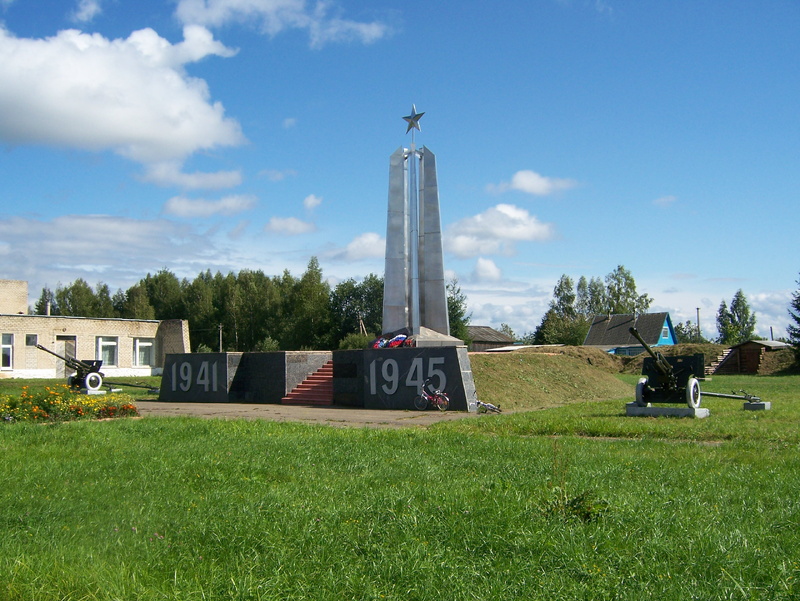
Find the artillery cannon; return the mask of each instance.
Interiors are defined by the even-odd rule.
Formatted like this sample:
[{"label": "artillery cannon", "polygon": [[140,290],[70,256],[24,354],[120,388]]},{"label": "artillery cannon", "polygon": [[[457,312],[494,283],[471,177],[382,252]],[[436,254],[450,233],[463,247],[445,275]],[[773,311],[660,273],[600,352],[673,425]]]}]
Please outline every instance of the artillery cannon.
[{"label": "artillery cannon", "polygon": [[642,369],[642,376],[636,384],[636,405],[644,407],[651,403],[680,403],[685,402],[690,408],[695,409],[699,408],[701,400],[701,393],[698,379],[704,377],[704,354],[689,356],[664,357],[661,353],[655,351],[643,340],[636,328],[632,327],[628,330],[642,345],[650,356],[645,358]]},{"label": "artillery cannon", "polygon": [[[71,388],[80,389],[84,388],[88,391],[94,392],[100,389],[104,383],[104,374],[99,370],[102,366],[102,360],[79,360],[72,358],[63,356],[37,343],[36,347],[62,360],[68,368],[77,372],[67,378],[67,383]],[[110,389],[110,385],[119,386],[124,386],[142,388],[154,393],[159,393],[159,389],[154,387],[142,384],[124,383],[105,381],[105,385]]]},{"label": "artillery cannon", "polygon": [[37,343],[36,347],[62,360],[68,368],[74,370],[76,373],[68,378],[67,382],[70,387],[78,389],[85,388],[90,391],[96,391],[102,386],[104,375],[100,370],[102,366],[102,360],[78,360],[74,358],[63,356]]}]

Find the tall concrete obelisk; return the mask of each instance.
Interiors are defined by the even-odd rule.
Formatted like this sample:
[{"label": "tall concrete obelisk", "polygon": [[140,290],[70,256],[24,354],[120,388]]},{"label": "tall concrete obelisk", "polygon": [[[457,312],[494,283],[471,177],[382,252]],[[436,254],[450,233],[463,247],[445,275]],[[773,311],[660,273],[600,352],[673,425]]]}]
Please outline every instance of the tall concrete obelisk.
[{"label": "tall concrete obelisk", "polygon": [[383,333],[408,328],[413,336],[426,335],[425,328],[449,337],[449,324],[444,273],[438,187],[435,156],[427,147],[416,149],[413,130],[421,130],[419,122],[424,113],[417,113],[413,104],[411,114],[403,118],[408,124],[406,133],[411,132],[412,140],[410,148],[401,147],[390,156],[388,209],[384,282]]}]

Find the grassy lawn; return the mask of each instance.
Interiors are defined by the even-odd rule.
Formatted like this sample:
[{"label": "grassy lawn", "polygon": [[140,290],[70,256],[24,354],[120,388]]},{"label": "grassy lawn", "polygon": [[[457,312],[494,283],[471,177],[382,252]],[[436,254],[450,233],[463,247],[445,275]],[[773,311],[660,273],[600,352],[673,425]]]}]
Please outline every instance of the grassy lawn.
[{"label": "grassy lawn", "polygon": [[[800,595],[800,459],[797,430],[799,376],[718,378],[703,384],[703,390],[725,392],[743,388],[774,403],[771,412],[743,412],[739,400],[703,399],[712,416],[703,420],[623,417],[626,399],[581,401],[545,409],[445,423],[426,430],[343,429],[282,423],[168,418],[127,419],[49,424],[6,424],[0,428],[0,520],[0,600],[224,599],[797,599]],[[621,376],[631,393],[636,376]]]}]

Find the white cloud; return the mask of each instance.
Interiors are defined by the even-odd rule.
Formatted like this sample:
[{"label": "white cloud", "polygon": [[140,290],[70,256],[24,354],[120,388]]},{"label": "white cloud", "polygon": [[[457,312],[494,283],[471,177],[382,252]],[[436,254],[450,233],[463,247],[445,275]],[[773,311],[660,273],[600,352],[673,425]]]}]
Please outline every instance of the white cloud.
[{"label": "white cloud", "polygon": [[79,0],[78,5],[72,15],[72,17],[75,21],[84,23],[92,21],[96,16],[102,12],[101,4],[99,0]]},{"label": "white cloud", "polygon": [[240,170],[229,171],[183,173],[179,163],[167,161],[147,165],[142,180],[162,186],[176,186],[186,189],[219,189],[235,187],[242,183],[242,174]]},{"label": "white cloud", "polygon": [[371,232],[367,232],[356,237],[343,249],[330,254],[331,257],[338,260],[351,261],[356,261],[366,259],[384,258],[385,254],[385,238],[376,233]]},{"label": "white cloud", "polygon": [[480,255],[495,254],[515,254],[515,242],[530,241],[544,241],[553,238],[555,234],[554,225],[541,222],[526,210],[509,204],[499,204],[478,215],[463,219],[447,227],[444,234],[445,249],[460,258],[468,258]]},{"label": "white cloud", "polygon": [[521,170],[514,174],[510,182],[503,182],[499,184],[488,184],[487,191],[494,193],[501,193],[511,190],[521,191],[527,194],[542,196],[549,195],[559,191],[565,190],[576,186],[578,184],[574,180],[553,178],[543,176],[531,170]]},{"label": "white cloud", "polygon": [[259,172],[259,176],[265,176],[271,181],[276,182],[281,181],[289,177],[293,177],[297,175],[297,171],[290,169],[280,170],[270,169],[266,169]]},{"label": "white cloud", "polygon": [[265,227],[265,231],[285,235],[298,235],[308,233],[316,230],[316,226],[310,222],[305,222],[294,217],[282,218],[273,216]]},{"label": "white cloud", "polygon": [[498,281],[502,278],[502,273],[500,269],[493,260],[479,257],[476,262],[475,268],[473,272],[473,279],[480,281]]},{"label": "white cloud", "polygon": [[192,199],[181,196],[170,198],[165,204],[163,210],[165,214],[188,218],[203,218],[218,215],[231,216],[252,209],[256,204],[255,197],[248,195],[231,195],[218,200]]},{"label": "white cloud", "polygon": [[94,151],[110,150],[129,159],[146,164],[168,161],[180,163],[199,150],[242,144],[244,140],[239,124],[226,116],[222,104],[210,101],[206,81],[186,75],[184,65],[211,55],[227,57],[236,53],[215,40],[209,31],[200,26],[186,26],[182,43],[171,44],[151,29],[136,30],[126,39],[109,40],[100,35],[67,30],[45,39],[17,38],[0,26],[0,140],[13,144],[38,144]]},{"label": "white cloud", "polygon": [[35,286],[49,285],[53,290],[59,282],[65,283],[81,277],[92,283],[100,279],[109,283],[136,282],[147,273],[169,264],[193,265],[198,271],[207,268],[213,259],[205,254],[209,252],[209,240],[193,232],[189,226],[164,219],[140,220],[104,215],[65,215],[49,220],[37,220],[18,217],[0,220],[0,239],[8,244],[9,250],[6,256],[6,278],[29,280]]},{"label": "white cloud", "polygon": [[318,48],[330,42],[357,41],[368,44],[386,36],[390,29],[384,24],[376,21],[370,22],[359,22],[328,15],[333,4],[323,1],[318,2],[311,8],[307,7],[305,0],[179,0],[175,14],[181,22],[189,24],[198,24],[210,27],[218,27],[231,23],[257,24],[264,33],[273,36],[287,29],[299,29],[308,31],[311,47]]},{"label": "white cloud", "polygon": [[303,204],[306,209],[311,210],[315,208],[321,204],[323,199],[321,197],[311,194],[304,199]]},{"label": "white cloud", "polygon": [[285,118],[282,123],[282,127],[285,129],[290,129],[294,127],[297,123],[297,119],[295,118]]}]

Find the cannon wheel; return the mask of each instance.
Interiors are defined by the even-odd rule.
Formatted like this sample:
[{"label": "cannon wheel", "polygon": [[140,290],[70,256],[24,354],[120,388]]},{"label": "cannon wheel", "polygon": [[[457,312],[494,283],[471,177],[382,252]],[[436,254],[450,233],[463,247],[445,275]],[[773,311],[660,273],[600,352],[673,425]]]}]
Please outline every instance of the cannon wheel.
[{"label": "cannon wheel", "polygon": [[102,377],[99,373],[93,372],[88,374],[85,378],[85,385],[87,390],[94,391],[98,390],[102,385],[103,381]]},{"label": "cannon wheel", "polygon": [[699,383],[696,378],[690,378],[687,383],[686,392],[687,405],[691,408],[696,409],[700,407],[701,397],[702,396]]},{"label": "cannon wheel", "polygon": [[636,394],[635,399],[636,405],[642,407],[646,407],[647,403],[644,397],[644,390],[648,382],[648,378],[643,377],[638,380],[636,387]]}]

